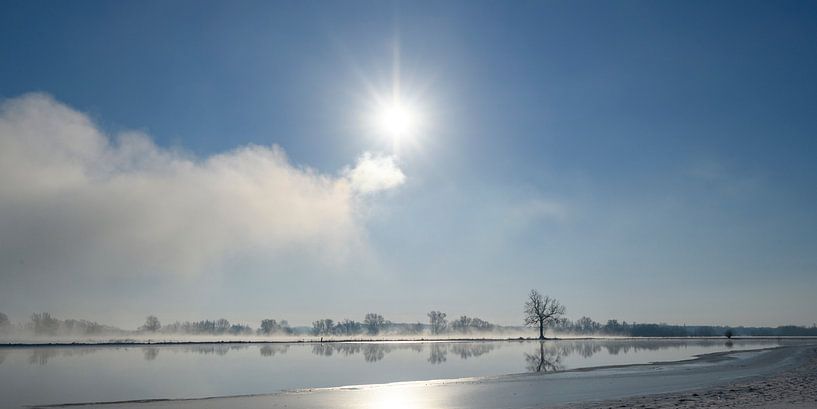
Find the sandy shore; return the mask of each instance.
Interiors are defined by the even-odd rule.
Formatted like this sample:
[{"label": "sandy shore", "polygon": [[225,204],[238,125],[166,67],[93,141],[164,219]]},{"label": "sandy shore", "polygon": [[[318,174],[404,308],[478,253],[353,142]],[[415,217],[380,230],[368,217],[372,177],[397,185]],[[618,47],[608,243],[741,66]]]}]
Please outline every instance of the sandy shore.
[{"label": "sandy shore", "polygon": [[575,370],[542,375],[527,374],[482,378],[412,382],[303,390],[261,395],[181,400],[161,400],[75,405],[70,407],[130,409],[200,409],[233,408],[239,409],[302,408],[403,408],[422,409],[467,408],[477,409],[560,408],[570,409],[628,407],[676,408],[691,407],[817,407],[817,346],[792,346],[756,351],[744,351],[709,354],[690,361]]},{"label": "sandy shore", "polygon": [[632,397],[624,399],[620,399],[559,406],[558,409],[625,408],[652,408],[656,409],[679,408],[817,408],[817,348],[810,348],[802,352],[801,364],[791,369],[750,381],[734,382],[723,386],[711,387],[683,392]]}]

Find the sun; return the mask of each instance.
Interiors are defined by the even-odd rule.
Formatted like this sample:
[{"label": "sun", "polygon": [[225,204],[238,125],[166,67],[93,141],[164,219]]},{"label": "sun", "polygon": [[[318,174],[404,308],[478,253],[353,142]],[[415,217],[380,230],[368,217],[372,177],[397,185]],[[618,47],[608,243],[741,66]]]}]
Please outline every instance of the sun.
[{"label": "sun", "polygon": [[421,119],[419,113],[412,105],[398,99],[394,99],[385,103],[381,103],[376,109],[373,115],[373,123],[376,131],[384,136],[390,137],[396,139],[402,139],[414,136],[417,132],[421,123]]},{"label": "sun", "polygon": [[366,97],[363,114],[363,120],[367,136],[375,138],[378,144],[389,144],[396,155],[399,151],[419,149],[427,136],[432,117],[428,115],[431,111],[426,103],[425,94],[429,88],[428,84],[418,83],[416,79],[401,78],[399,44],[395,44],[390,79],[382,75],[376,82],[364,78]]}]

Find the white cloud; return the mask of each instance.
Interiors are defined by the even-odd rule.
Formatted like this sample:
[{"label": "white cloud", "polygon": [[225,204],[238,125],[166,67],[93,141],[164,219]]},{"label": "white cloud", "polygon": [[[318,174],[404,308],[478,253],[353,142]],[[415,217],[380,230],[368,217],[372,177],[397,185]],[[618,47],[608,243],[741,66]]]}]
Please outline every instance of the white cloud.
[{"label": "white cloud", "polygon": [[354,191],[364,194],[395,188],[405,182],[405,176],[395,163],[395,158],[392,156],[375,156],[367,151],[358,159],[355,168],[347,169],[343,172]]},{"label": "white cloud", "polygon": [[202,159],[156,146],[147,135],[135,132],[124,133],[109,139],[87,116],[42,94],[30,94],[5,101],[0,108],[0,273],[4,277],[61,274],[194,274],[220,264],[226,257],[248,249],[271,256],[309,251],[333,258],[332,262],[360,249],[366,233],[357,208],[357,194],[393,188],[401,184],[406,178],[391,158],[363,154],[354,168],[342,170],[340,175],[323,174],[312,169],[293,166],[280,147],[246,146]]}]

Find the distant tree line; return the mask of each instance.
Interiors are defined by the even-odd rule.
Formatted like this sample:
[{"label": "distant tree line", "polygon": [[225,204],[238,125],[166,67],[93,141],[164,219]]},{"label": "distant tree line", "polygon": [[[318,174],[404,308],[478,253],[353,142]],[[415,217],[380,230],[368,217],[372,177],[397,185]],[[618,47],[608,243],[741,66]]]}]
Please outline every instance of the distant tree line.
[{"label": "distant tree line", "polygon": [[693,326],[647,323],[629,323],[612,319],[603,324],[595,321],[589,317],[584,316],[575,321],[564,318],[565,308],[558,300],[541,294],[534,288],[529,294],[524,306],[524,322],[526,326],[539,327],[539,338],[543,340],[545,328],[560,334],[566,334],[596,336],[600,335],[642,337],[705,337],[724,336],[728,338],[735,336],[817,336],[817,322],[810,327],[796,326],[791,325],[772,328],[768,327],[739,327],[692,325]]},{"label": "distant tree line", "polygon": [[609,320],[604,324],[599,323],[588,317],[582,317],[575,321],[565,319],[561,320],[550,327],[554,332],[581,335],[599,335],[645,337],[686,337],[743,336],[817,336],[817,323],[809,327],[792,325],[773,327],[747,327],[741,326],[735,327],[699,325],[674,325],[663,323],[629,323],[625,321],[620,322],[614,319]]},{"label": "distant tree line", "polygon": [[449,323],[447,319],[447,314],[440,311],[430,311],[428,315],[428,324],[419,323],[395,323],[385,319],[382,315],[375,313],[367,313],[362,322],[347,319],[337,322],[327,318],[314,321],[311,330],[311,335],[330,336],[348,336],[365,335],[372,336],[381,334],[404,335],[420,335],[427,331],[432,335],[453,334],[466,334],[492,331],[499,328],[493,324],[480,318],[470,317],[464,315]]},{"label": "distant tree line", "polygon": [[281,320],[280,322],[274,319],[263,319],[260,324],[260,326],[257,331],[258,336],[259,335],[288,334],[292,334],[293,332],[289,325],[288,320]]},{"label": "distant tree line", "polygon": [[105,333],[124,332],[117,328],[86,320],[69,319],[61,320],[54,317],[49,313],[35,313],[30,316],[28,322],[20,323],[13,325],[6,314],[0,312],[0,334],[10,333],[13,331],[24,331],[39,336],[52,336],[63,335],[72,336],[91,335]]},{"label": "distant tree line", "polygon": [[[257,328],[241,323],[232,323],[226,319],[176,322],[163,326],[158,317],[150,315],[135,333],[141,334],[182,334],[186,335],[275,336],[287,335],[298,336],[323,336],[346,337],[389,335],[400,336],[421,336],[425,334],[448,336],[513,333],[523,328],[499,326],[482,319],[464,315],[449,321],[447,314],[434,309],[427,314],[428,323],[395,323],[376,313],[367,313],[361,321],[346,319],[339,321],[327,318],[314,321],[311,327],[291,327],[287,320],[262,319]],[[585,316],[574,321],[560,316],[564,308],[554,299],[542,296],[541,304],[531,303],[535,309],[525,312],[531,327],[539,328],[539,315],[526,313],[541,309],[543,321],[542,332],[546,330],[556,334],[596,336],[665,337],[764,336],[768,337],[787,336],[817,336],[817,323],[809,327],[789,325],[774,327],[675,325],[660,323],[636,323],[612,319],[603,324]],[[133,332],[87,320],[77,319],[59,319],[46,312],[32,314],[26,322],[12,323],[7,315],[0,311],[0,334],[25,333],[40,336],[87,336],[109,334],[127,335]]]},{"label": "distant tree line", "polygon": [[138,330],[141,332],[154,333],[158,332],[166,334],[208,335],[250,335],[254,333],[253,329],[249,325],[243,324],[232,324],[228,320],[223,318],[216,320],[205,320],[192,322],[188,321],[182,322],[174,322],[163,327],[157,317],[153,316],[148,316],[144,325]]}]

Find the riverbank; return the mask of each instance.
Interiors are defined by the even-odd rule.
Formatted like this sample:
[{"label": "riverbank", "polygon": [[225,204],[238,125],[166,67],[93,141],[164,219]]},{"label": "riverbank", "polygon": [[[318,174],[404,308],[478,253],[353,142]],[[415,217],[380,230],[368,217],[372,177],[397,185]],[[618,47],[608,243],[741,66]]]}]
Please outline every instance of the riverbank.
[{"label": "riverbank", "polygon": [[704,408],[770,408],[774,409],[791,408],[817,408],[817,348],[812,348],[802,354],[802,364],[788,370],[754,380],[735,382],[724,385],[676,393],[659,394],[604,401],[575,404],[557,407],[561,409],[621,408],[626,407],[663,409]]}]

